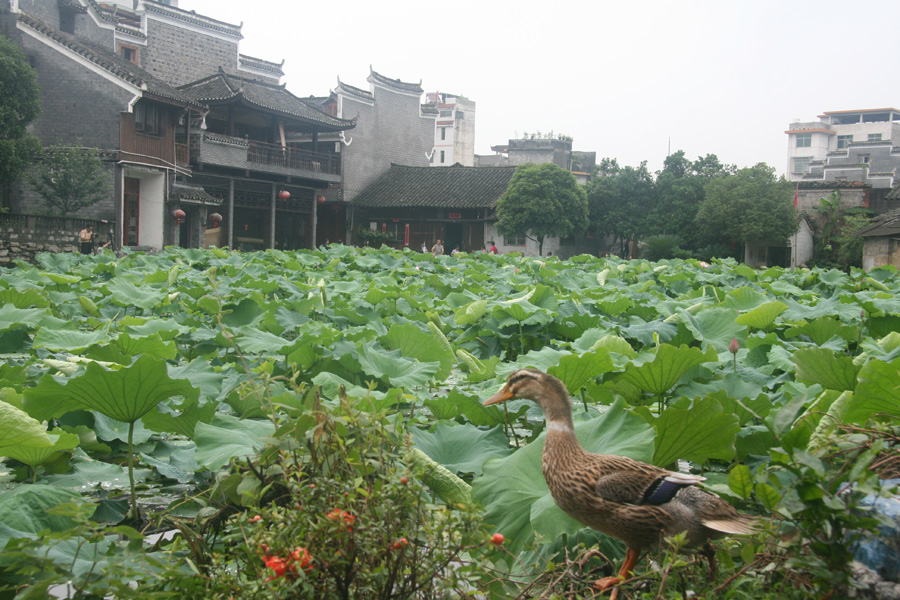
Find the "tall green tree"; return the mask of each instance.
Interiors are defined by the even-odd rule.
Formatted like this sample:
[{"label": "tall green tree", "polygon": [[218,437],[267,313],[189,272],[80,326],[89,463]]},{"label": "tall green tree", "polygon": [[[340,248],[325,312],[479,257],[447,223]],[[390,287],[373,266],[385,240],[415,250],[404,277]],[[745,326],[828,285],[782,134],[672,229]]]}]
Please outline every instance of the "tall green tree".
[{"label": "tall green tree", "polygon": [[58,145],[47,148],[42,158],[29,175],[29,184],[42,198],[48,209],[63,216],[92,205],[110,193],[112,189],[110,175],[99,156],[97,149],[90,149]]},{"label": "tall green tree", "polygon": [[41,148],[40,141],[27,133],[27,127],[40,115],[40,91],[36,81],[36,73],[27,62],[21,50],[7,37],[0,35],[0,183],[5,201],[10,185],[22,175]]},{"label": "tall green tree", "polygon": [[720,177],[737,172],[735,167],[722,164],[716,155],[709,154],[694,161],[687,160],[684,151],[680,150],[665,158],[663,169],[657,173],[654,189],[655,199],[654,207],[647,218],[645,234],[660,236],[678,236],[681,248],[696,251],[711,244],[700,233],[693,224],[699,208],[705,196],[705,184],[715,177]]},{"label": "tall green tree", "polygon": [[775,244],[785,242],[798,228],[797,215],[792,203],[791,185],[782,177],[777,179],[774,169],[762,162],[754,166],[738,170],[735,174],[711,179],[705,186],[705,196],[698,210],[695,223],[701,234],[710,240],[745,244],[749,242],[764,241]]},{"label": "tall green tree", "polygon": [[561,238],[581,234],[588,225],[588,207],[584,191],[571,173],[552,163],[536,164],[531,163],[518,167],[505,193],[497,202],[497,230],[503,236],[517,236],[530,235],[537,239],[541,255],[545,237],[552,236]]},{"label": "tall green tree", "polygon": [[588,186],[587,195],[590,217],[590,230],[596,237],[614,236],[620,252],[623,256],[627,253],[626,248],[629,240],[638,239],[645,233],[647,226],[646,218],[655,204],[654,183],[645,161],[637,167],[626,166],[621,168],[615,159],[604,158],[596,170],[595,176]]}]

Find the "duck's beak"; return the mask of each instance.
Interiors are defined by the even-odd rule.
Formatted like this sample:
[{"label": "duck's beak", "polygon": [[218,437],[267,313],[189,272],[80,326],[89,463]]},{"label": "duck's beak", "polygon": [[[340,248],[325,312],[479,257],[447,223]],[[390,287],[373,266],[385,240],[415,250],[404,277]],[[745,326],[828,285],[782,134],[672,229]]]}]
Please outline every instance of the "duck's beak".
[{"label": "duck's beak", "polygon": [[483,402],[483,406],[491,405],[506,401],[514,397],[514,396],[505,383],[498,392],[487,400]]}]

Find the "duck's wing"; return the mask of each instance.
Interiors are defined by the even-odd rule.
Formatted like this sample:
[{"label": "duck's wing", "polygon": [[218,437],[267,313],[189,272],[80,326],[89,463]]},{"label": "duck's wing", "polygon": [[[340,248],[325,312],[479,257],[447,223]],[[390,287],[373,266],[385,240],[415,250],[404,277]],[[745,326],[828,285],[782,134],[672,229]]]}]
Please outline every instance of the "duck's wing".
[{"label": "duck's wing", "polygon": [[667,503],[684,487],[695,486],[706,479],[701,476],[670,471],[628,458],[610,455],[594,455],[598,457],[594,461],[597,474],[595,489],[597,495],[608,501],[634,505],[661,505]]}]

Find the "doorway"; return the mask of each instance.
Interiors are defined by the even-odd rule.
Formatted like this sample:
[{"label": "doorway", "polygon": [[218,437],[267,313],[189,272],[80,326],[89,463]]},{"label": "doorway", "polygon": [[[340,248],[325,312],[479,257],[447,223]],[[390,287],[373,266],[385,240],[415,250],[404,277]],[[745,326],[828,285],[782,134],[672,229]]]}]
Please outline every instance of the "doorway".
[{"label": "doorway", "polygon": [[449,254],[454,248],[458,246],[460,250],[466,250],[463,245],[463,232],[462,223],[457,222],[446,223],[445,230],[445,239],[444,241],[445,253]]}]

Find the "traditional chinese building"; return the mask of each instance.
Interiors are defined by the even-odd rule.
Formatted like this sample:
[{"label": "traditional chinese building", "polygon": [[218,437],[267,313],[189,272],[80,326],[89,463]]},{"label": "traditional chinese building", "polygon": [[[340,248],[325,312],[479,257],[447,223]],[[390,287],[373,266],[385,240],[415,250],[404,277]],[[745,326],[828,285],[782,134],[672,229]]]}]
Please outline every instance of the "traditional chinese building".
[{"label": "traditional chinese building", "polygon": [[[354,127],[354,121],[324,113],[318,104],[293,95],[281,84],[282,64],[240,54],[241,27],[177,8],[177,3],[142,0],[114,5],[88,0],[8,0],[0,3],[0,31],[20,45],[37,72],[44,112],[31,128],[42,143],[97,148],[108,161],[111,196],[82,212],[79,217],[116,221],[116,240],[125,246],[159,248],[168,244],[203,246],[213,243],[248,249],[312,247],[320,214],[344,230],[344,212],[318,211],[327,189],[341,187],[341,145],[323,140]],[[25,214],[41,210],[41,201],[23,185],[10,207]]]}]

